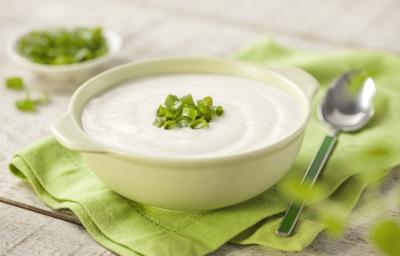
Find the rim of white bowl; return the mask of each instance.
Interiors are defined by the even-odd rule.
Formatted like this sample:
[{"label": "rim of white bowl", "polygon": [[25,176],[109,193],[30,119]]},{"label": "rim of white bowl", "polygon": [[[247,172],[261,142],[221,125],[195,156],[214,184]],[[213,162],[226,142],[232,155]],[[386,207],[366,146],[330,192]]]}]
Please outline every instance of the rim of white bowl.
[{"label": "rim of white bowl", "polygon": [[9,58],[28,69],[32,70],[46,73],[50,73],[67,72],[80,70],[94,67],[104,63],[111,59],[121,49],[122,45],[122,38],[119,34],[112,30],[108,28],[102,28],[105,37],[107,41],[108,49],[107,53],[99,57],[87,61],[76,63],[71,64],[55,65],[50,65],[37,63],[32,61],[19,53],[16,47],[18,40],[23,36],[34,30],[46,30],[58,28],[74,28],[80,26],[52,26],[50,27],[35,27],[27,29],[22,30],[13,35],[7,42],[6,51]]}]

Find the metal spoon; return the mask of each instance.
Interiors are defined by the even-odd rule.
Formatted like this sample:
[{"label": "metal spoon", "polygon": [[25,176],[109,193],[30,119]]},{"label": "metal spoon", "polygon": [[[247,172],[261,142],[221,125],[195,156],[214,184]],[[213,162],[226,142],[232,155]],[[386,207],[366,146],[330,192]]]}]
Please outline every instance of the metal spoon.
[{"label": "metal spoon", "polygon": [[[302,185],[311,189],[318,177],[334,147],[339,132],[351,132],[361,129],[370,119],[374,113],[372,100],[375,93],[375,84],[372,78],[368,77],[365,72],[357,70],[353,70],[343,74],[334,81],[328,90],[326,95],[319,109],[319,116],[321,120],[330,126],[332,134],[326,136],[317,154],[310,165],[302,181]],[[280,236],[290,236],[296,224],[304,205],[304,200],[302,201],[295,197],[285,214],[276,234]]]}]

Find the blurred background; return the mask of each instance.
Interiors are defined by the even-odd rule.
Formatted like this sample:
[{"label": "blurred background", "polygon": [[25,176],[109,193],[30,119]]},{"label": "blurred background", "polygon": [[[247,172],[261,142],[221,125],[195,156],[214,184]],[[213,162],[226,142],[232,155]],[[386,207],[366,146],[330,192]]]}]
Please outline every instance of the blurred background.
[{"label": "blurred background", "polygon": [[[16,30],[30,26],[62,24],[96,24],[115,29],[123,35],[125,44],[120,58],[136,59],[169,54],[202,54],[229,55],[251,42],[268,35],[297,47],[370,47],[400,52],[400,0],[365,0],[361,1],[331,0],[324,1],[314,0],[238,0],[234,1],[224,0],[204,0],[200,1],[190,0],[115,0],[109,1],[87,0],[71,0],[67,1],[51,0],[0,0],[0,27],[1,33],[0,42],[3,47],[8,37]],[[2,50],[1,57],[5,56]]]}]

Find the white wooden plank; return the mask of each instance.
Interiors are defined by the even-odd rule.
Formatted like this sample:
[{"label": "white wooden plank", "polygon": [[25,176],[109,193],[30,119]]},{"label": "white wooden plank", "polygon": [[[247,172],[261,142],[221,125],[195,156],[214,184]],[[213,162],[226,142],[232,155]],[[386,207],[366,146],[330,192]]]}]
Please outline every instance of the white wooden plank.
[{"label": "white wooden plank", "polygon": [[[145,6],[152,6],[161,10],[167,10],[181,16],[189,16],[194,18],[211,20],[217,23],[226,23],[262,33],[266,33],[278,36],[285,36],[309,39],[330,45],[344,45],[352,47],[361,47],[378,48],[392,51],[400,52],[400,36],[398,22],[400,10],[400,3],[395,0],[380,0],[357,1],[335,0],[328,1],[308,0],[299,1],[285,0],[268,0],[264,1],[252,0],[238,0],[233,3],[227,0],[217,1],[194,1],[174,0],[170,1],[154,0],[135,0]],[[384,24],[382,27],[379,23]]]},{"label": "white wooden plank", "polygon": [[33,256],[46,255],[104,255],[110,256],[114,254],[100,246],[85,232],[81,226],[80,226],[38,214],[15,207],[0,203],[0,255],[28,255]]}]

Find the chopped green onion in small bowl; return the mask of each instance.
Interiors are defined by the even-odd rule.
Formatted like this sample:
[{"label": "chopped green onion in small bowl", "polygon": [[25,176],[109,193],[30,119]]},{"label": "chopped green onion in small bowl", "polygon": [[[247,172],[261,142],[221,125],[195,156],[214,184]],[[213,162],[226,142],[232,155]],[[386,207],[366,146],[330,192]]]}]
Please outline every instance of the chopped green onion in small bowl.
[{"label": "chopped green onion in small bowl", "polygon": [[41,77],[46,78],[46,80],[73,83],[77,84],[89,78],[100,70],[101,66],[107,63],[120,49],[122,42],[121,37],[116,33],[110,30],[94,26],[92,27],[60,27],[38,28],[23,32],[10,39],[7,46],[7,53],[9,57],[17,63]]},{"label": "chopped green onion in small bowl", "polygon": [[101,27],[78,27],[73,29],[59,28],[44,30],[34,30],[19,38],[17,42],[17,49],[18,53],[36,63],[51,65],[63,65],[83,62],[97,58],[104,55],[108,52],[108,44]]}]

